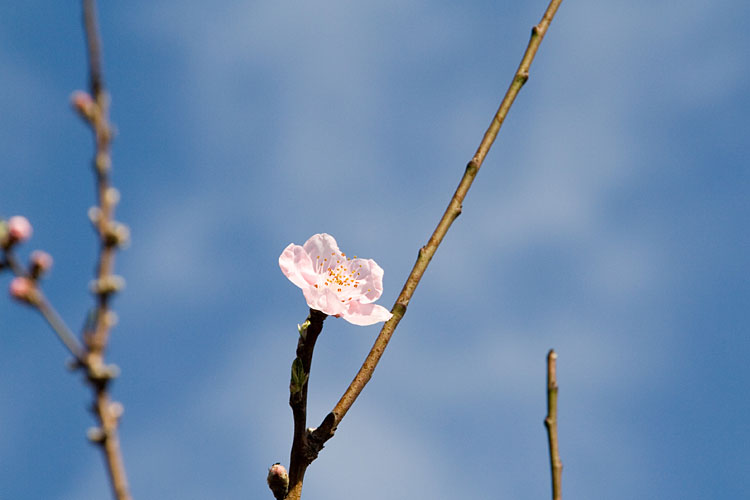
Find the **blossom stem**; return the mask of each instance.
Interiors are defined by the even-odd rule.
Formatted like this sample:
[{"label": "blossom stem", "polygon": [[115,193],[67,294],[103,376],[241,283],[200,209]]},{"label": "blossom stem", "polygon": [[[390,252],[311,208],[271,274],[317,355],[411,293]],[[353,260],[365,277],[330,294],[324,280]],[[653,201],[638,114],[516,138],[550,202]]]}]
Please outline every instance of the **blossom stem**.
[{"label": "blossom stem", "polygon": [[286,499],[299,499],[305,472],[310,463],[317,457],[317,450],[310,446],[310,433],[307,428],[306,418],[307,402],[307,393],[313,353],[316,341],[322,330],[323,322],[328,315],[311,308],[306,322],[310,322],[304,334],[300,335],[297,346],[295,363],[300,360],[305,379],[301,382],[301,387],[294,387],[294,383],[290,384],[290,396],[289,403],[293,413],[294,429],[293,442],[290,455],[289,478],[289,492]]},{"label": "blossom stem", "polygon": [[563,0],[551,0],[540,22],[533,27],[529,43],[504,97],[473,157],[469,162],[454,194],[436,228],[425,246],[420,249],[417,260],[403,288],[392,309],[393,317],[385,323],[372,348],[355,377],[332,411],[334,418],[330,436],[321,436],[324,440],[333,436],[333,431],[349,410],[370,379],[399,322],[405,313],[411,298],[426,269],[449,228],[462,211],[462,203],[498,133],[517,95],[528,79],[531,64],[555,14]]}]

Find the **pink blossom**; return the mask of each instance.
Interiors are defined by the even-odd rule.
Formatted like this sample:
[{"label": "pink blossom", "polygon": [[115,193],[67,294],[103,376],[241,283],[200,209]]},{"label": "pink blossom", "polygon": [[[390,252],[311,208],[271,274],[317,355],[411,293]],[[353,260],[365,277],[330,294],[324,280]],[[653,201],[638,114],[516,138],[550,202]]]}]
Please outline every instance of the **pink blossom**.
[{"label": "pink blossom", "polygon": [[351,323],[363,326],[389,320],[392,315],[386,308],[372,303],[382,295],[384,270],[373,259],[349,258],[340,251],[334,238],[327,234],[323,233],[314,235],[302,246],[291,244],[283,251],[279,259],[279,264],[284,275],[302,290],[309,307],[327,314],[343,318]]},{"label": "pink blossom", "polygon": [[8,234],[13,241],[20,242],[24,241],[30,238],[33,232],[33,228],[27,218],[22,216],[14,216],[9,218],[7,224],[8,230]]}]

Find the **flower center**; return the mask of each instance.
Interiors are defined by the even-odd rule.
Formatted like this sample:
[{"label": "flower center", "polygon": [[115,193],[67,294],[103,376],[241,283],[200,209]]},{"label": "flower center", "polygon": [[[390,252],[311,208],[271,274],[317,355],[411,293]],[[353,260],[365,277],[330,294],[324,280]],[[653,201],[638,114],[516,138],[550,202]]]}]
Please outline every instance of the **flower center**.
[{"label": "flower center", "polygon": [[[317,289],[325,287],[333,291],[339,298],[342,303],[350,301],[355,297],[366,293],[360,288],[361,278],[361,271],[362,265],[353,263],[356,256],[352,259],[348,259],[344,253],[337,254],[336,252],[332,252],[330,257],[316,256],[316,271],[320,276],[317,283],[312,286]],[[370,288],[365,291],[369,292]]]}]

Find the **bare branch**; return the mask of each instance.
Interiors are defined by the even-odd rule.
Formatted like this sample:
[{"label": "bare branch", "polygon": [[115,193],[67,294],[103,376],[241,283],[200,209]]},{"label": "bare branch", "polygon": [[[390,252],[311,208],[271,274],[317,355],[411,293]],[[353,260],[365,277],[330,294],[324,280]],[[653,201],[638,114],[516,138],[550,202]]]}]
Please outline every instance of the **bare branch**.
[{"label": "bare branch", "polygon": [[43,316],[59,339],[74,357],[79,364],[83,363],[85,359],[86,351],[78,339],[48,300],[41,290],[36,279],[32,279],[29,274],[18,261],[15,257],[10,248],[4,248],[3,251],[4,256],[3,267],[7,267],[12,271],[15,276],[27,278],[33,286],[33,290],[29,293],[33,295],[28,302],[31,306],[37,309]]},{"label": "bare branch", "polygon": [[519,91],[528,79],[531,64],[554,16],[562,0],[552,0],[539,23],[533,27],[531,37],[520,64],[500,105],[474,156],[468,164],[457,188],[435,230],[425,246],[420,249],[417,260],[392,310],[393,316],[383,327],[372,348],[359,371],[333,410],[336,420],[333,430],[347,413],[371,377],[398,324],[406,312],[410,300],[428,265],[451,225],[461,212],[463,202]]},{"label": "bare branch", "polygon": [[556,365],[557,355],[554,350],[550,350],[547,357],[547,415],[544,422],[548,434],[552,487],[552,496],[553,500],[562,500],[562,494],[561,483],[562,477],[562,464],[559,453],[558,435],[557,426],[557,413],[558,391],[556,372]]},{"label": "bare branch", "polygon": [[312,447],[309,439],[311,432],[307,429],[306,418],[308,385],[314,347],[317,339],[322,330],[323,322],[327,315],[319,311],[311,309],[307,319],[300,329],[300,335],[296,352],[296,357],[292,365],[292,379],[290,383],[290,396],[289,403],[293,413],[294,427],[294,437],[290,456],[289,477],[289,492],[287,498],[292,499],[299,498],[306,469],[317,456],[319,449]]},{"label": "bare branch", "polygon": [[110,298],[122,287],[122,279],[113,274],[116,249],[127,241],[127,229],[114,220],[114,210],[120,195],[111,185],[110,177],[111,163],[110,147],[114,129],[109,120],[109,97],[104,87],[101,64],[101,43],[97,25],[96,6],[94,0],[83,0],[83,21],[88,51],[90,92],[93,103],[79,102],[79,111],[89,124],[94,135],[95,151],[93,163],[96,179],[98,206],[93,208],[89,213],[100,240],[100,250],[95,280],[92,287],[96,300],[96,309],[92,316],[93,320],[84,333],[84,341],[88,350],[85,364],[90,384],[94,392],[94,409],[100,424],[95,440],[103,449],[114,494],[117,500],[131,500],[125,469],[119,444],[118,423],[122,410],[121,404],[111,401],[108,391],[109,382],[116,374],[114,370],[104,364],[104,354],[108,341],[110,331],[115,322],[115,315],[110,309]]}]

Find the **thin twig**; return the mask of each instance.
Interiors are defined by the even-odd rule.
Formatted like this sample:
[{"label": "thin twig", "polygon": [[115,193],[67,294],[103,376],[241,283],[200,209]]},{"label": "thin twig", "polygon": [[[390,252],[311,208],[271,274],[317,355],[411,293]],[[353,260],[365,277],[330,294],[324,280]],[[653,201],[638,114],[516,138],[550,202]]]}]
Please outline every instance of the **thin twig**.
[{"label": "thin twig", "polygon": [[114,220],[114,209],[119,196],[110,181],[111,158],[110,151],[113,130],[109,118],[109,97],[104,87],[101,64],[101,43],[97,25],[96,6],[94,0],[83,0],[83,20],[88,51],[90,92],[94,103],[93,109],[88,121],[94,134],[95,152],[93,163],[96,179],[98,206],[90,213],[100,240],[100,250],[94,287],[96,298],[96,309],[92,317],[94,322],[84,333],[84,341],[88,351],[86,363],[90,382],[95,394],[94,409],[101,427],[98,442],[104,451],[114,495],[117,500],[131,500],[118,437],[118,423],[122,406],[111,401],[108,392],[108,383],[114,375],[112,370],[104,365],[104,352],[108,342],[110,330],[115,321],[109,303],[112,295],[119,290],[121,280],[113,275],[115,253],[118,246],[124,242],[119,231],[121,227]]},{"label": "thin twig", "polygon": [[115,500],[132,500],[128,485],[118,437],[118,422],[123,410],[121,404],[111,400],[108,391],[109,382],[117,375],[117,367],[104,365],[104,355],[111,328],[115,322],[115,317],[109,306],[110,297],[121,288],[121,278],[112,275],[116,249],[127,241],[128,231],[124,226],[114,221],[114,210],[119,198],[118,192],[111,186],[110,177],[111,158],[110,151],[113,129],[109,119],[109,97],[104,89],[101,65],[101,44],[97,26],[95,0],[82,0],[84,30],[88,52],[90,96],[82,92],[75,93],[74,106],[91,127],[95,141],[94,167],[96,178],[98,205],[90,211],[90,216],[100,239],[100,250],[93,290],[96,297],[96,306],[87,323],[81,344],[41,291],[33,272],[27,272],[13,256],[9,244],[2,247],[4,260],[0,262],[0,269],[7,266],[17,276],[27,279],[30,285],[24,297],[16,297],[38,309],[77,361],[76,368],[85,369],[88,382],[94,393],[93,410],[97,416],[100,426],[89,431],[89,438],[101,446],[104,453]]},{"label": "thin twig", "polygon": [[4,264],[12,271],[15,276],[26,276],[26,271],[23,267],[18,261],[12,251],[8,249],[3,249],[4,259]]},{"label": "thin twig", "polygon": [[79,364],[85,359],[85,349],[80,343],[78,339],[75,335],[67,326],[64,321],[56,310],[47,299],[41,290],[37,289],[37,298],[36,307],[46,320],[61,341],[74,357]]},{"label": "thin twig", "polygon": [[[30,305],[36,308],[43,316],[59,339],[74,357],[79,364],[85,363],[86,350],[75,335],[48,300],[39,287],[38,283],[34,281],[34,300],[30,302]],[[5,249],[4,252],[4,263],[10,268],[14,275],[24,277],[28,277],[25,269],[21,265],[10,250]]]},{"label": "thin twig", "polygon": [[90,86],[91,92],[94,96],[103,90],[103,82],[101,66],[101,46],[97,23],[97,16],[95,0],[84,0],[83,8],[84,24],[88,55]]},{"label": "thin twig", "polygon": [[446,210],[427,244],[421,248],[416,262],[392,310],[393,317],[385,323],[371,350],[359,371],[333,410],[336,421],[333,429],[341,421],[370,379],[396,327],[406,312],[410,300],[428,265],[452,223],[461,213],[463,201],[500,129],[517,94],[528,79],[530,66],[553,18],[562,0],[552,0],[539,23],[533,27],[531,37],[521,62],[501,103],[473,158],[468,164],[464,174]]},{"label": "thin twig", "polygon": [[559,449],[557,423],[558,387],[556,373],[556,365],[557,355],[554,350],[550,350],[547,357],[547,415],[544,422],[548,434],[552,488],[552,500],[562,500],[562,494],[561,483],[562,477],[562,464],[559,453]]},{"label": "thin twig", "polygon": [[116,290],[111,286],[115,282],[113,274],[115,253],[119,242],[116,236],[117,225],[114,221],[114,211],[118,198],[117,191],[111,187],[110,175],[111,165],[110,151],[112,136],[112,127],[109,121],[109,97],[104,88],[100,60],[101,56],[100,41],[97,27],[95,2],[91,0],[84,0],[84,23],[89,57],[90,91],[95,105],[89,121],[95,140],[95,153],[93,163],[96,179],[98,206],[92,213],[92,219],[101,242],[94,291],[97,297],[97,307],[94,330],[88,332],[85,339],[94,363],[100,362],[107,344],[112,321],[109,315],[109,300]]}]

